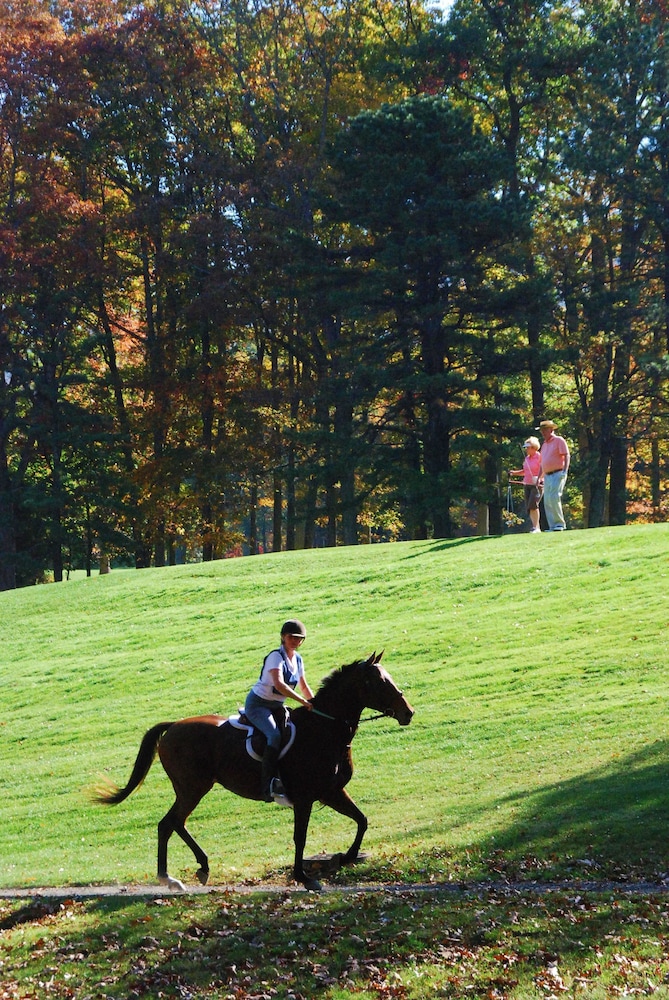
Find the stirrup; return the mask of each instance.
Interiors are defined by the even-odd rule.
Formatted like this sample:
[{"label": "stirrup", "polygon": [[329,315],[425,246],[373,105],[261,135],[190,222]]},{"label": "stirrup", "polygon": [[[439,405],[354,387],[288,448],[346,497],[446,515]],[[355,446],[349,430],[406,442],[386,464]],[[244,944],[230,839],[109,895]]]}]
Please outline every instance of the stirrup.
[{"label": "stirrup", "polygon": [[292,807],[293,803],[287,798],[286,791],[280,778],[273,778],[270,786],[273,803],[287,807]]}]

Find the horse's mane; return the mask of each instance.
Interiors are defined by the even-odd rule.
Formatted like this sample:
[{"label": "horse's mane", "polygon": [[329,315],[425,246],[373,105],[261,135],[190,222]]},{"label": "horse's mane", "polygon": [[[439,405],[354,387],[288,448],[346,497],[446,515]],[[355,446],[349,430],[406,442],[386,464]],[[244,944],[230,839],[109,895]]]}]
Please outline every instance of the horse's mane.
[{"label": "horse's mane", "polygon": [[328,675],[323,680],[314,697],[324,696],[336,689],[338,685],[345,675],[357,668],[361,667],[366,661],[362,659],[335,669]]}]

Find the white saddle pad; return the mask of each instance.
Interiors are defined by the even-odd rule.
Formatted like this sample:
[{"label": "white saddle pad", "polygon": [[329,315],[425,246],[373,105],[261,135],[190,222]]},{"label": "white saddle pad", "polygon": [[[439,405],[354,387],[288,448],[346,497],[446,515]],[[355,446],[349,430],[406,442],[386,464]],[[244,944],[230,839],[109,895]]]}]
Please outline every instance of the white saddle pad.
[{"label": "white saddle pad", "polygon": [[[260,761],[262,757],[256,753],[252,746],[252,737],[255,731],[254,727],[242,721],[239,715],[234,715],[223,721],[218,725],[224,724],[226,720],[232,726],[237,729],[246,731],[247,735],[245,744],[247,752],[254,760]],[[279,760],[283,757],[293,745],[295,739],[296,731],[293,723],[289,720],[286,727],[289,734],[289,739],[282,748],[279,755]]]}]

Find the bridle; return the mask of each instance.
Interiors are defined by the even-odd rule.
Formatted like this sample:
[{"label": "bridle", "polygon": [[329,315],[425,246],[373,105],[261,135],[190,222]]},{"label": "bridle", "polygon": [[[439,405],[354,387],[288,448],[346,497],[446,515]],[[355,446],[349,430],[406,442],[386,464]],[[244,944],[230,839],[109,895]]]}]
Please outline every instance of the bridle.
[{"label": "bridle", "polygon": [[[359,719],[358,724],[374,721],[383,718],[395,718],[394,713],[390,709],[385,711],[381,711],[376,714],[363,719],[364,718]],[[330,721],[338,721],[335,717],[321,711],[312,707],[311,711],[314,714]],[[403,691],[398,691],[399,698],[403,697]],[[350,724],[350,720],[342,719],[346,723]]]},{"label": "bridle", "polygon": [[[389,708],[366,718],[359,718],[355,725],[352,721],[345,718],[339,719],[320,710],[312,706],[311,710],[313,714],[334,722],[340,721],[349,726],[353,726],[353,731],[360,723],[374,721],[383,718],[395,718],[395,712]],[[364,676],[364,686],[368,695],[372,694],[370,682],[371,678]],[[395,688],[393,702],[395,699],[400,700],[403,698],[403,691]]]},{"label": "bridle", "polygon": [[[386,717],[395,718],[394,711],[389,709],[387,710],[381,711],[376,714],[364,719],[360,719],[360,723],[374,721]],[[403,691],[396,689],[396,699],[403,699]],[[369,689],[368,679],[366,679],[366,687]]]}]

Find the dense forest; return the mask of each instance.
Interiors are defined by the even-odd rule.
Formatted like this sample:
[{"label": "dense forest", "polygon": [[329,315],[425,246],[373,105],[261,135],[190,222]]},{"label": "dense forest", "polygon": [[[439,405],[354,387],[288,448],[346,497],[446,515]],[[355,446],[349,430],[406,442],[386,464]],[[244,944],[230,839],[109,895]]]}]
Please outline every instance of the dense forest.
[{"label": "dense forest", "polygon": [[544,416],[554,419],[573,450],[566,506],[572,528],[669,518],[669,4],[668,0],[456,1],[447,17],[419,0],[0,0],[0,590],[63,576],[71,567],[155,565],[301,547],[503,531],[507,470],[522,461],[519,445]]}]

